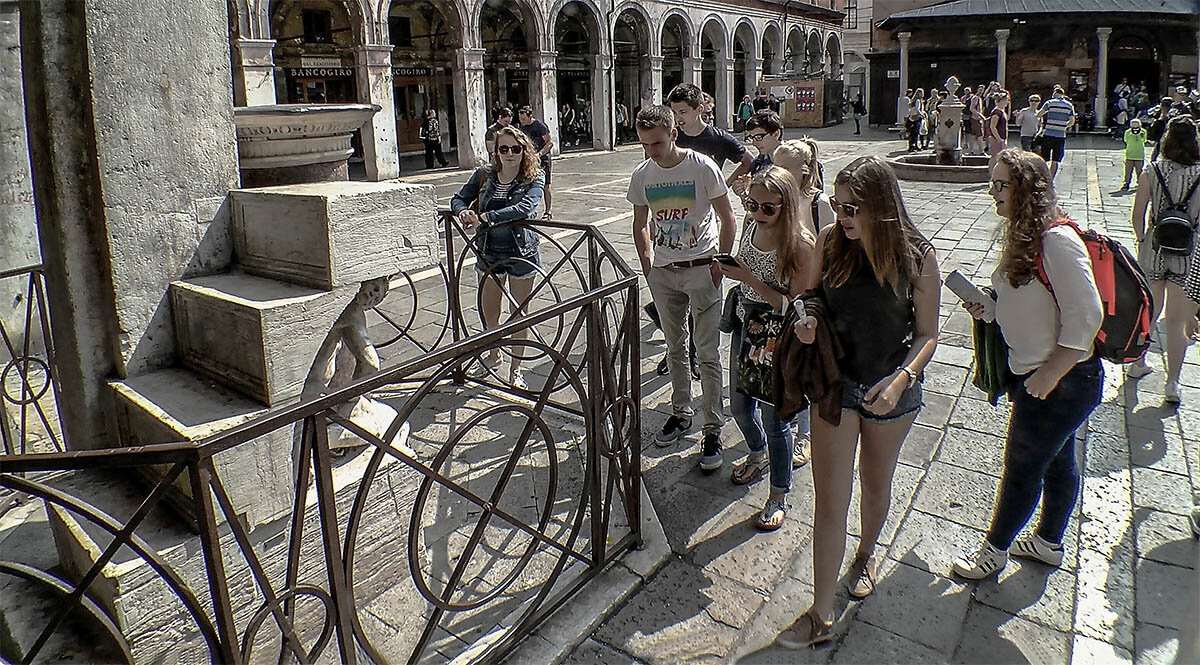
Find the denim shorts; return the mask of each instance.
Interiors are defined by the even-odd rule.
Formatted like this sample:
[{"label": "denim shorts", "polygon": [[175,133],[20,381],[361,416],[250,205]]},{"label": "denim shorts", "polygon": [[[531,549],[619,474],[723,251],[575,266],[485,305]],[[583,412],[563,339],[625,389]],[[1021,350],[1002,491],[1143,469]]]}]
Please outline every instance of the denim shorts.
[{"label": "denim shorts", "polygon": [[475,270],[481,279],[490,273],[500,277],[508,275],[513,278],[523,278],[532,277],[541,266],[540,254],[535,235],[531,232],[521,238],[533,237],[533,241],[525,240],[527,249],[523,252],[516,239],[517,234],[526,234],[524,230],[510,228],[487,232],[494,235],[487,236],[483,233],[478,234],[474,240],[478,254]]},{"label": "denim shorts", "polygon": [[896,406],[892,411],[882,416],[874,414],[866,410],[864,403],[864,399],[871,387],[849,379],[844,379],[843,392],[841,406],[843,410],[854,410],[865,421],[875,423],[883,423],[890,422],[917,412],[923,404],[922,397],[922,382],[918,380],[910,387],[904,390],[900,397]]}]

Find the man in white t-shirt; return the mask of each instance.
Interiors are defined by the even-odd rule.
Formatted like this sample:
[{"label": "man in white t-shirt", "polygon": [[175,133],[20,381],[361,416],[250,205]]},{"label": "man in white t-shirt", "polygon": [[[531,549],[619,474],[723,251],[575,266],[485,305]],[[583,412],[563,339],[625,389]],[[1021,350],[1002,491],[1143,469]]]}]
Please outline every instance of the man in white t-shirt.
[{"label": "man in white t-shirt", "polygon": [[655,439],[661,447],[679,439],[691,429],[693,412],[685,323],[690,303],[702,392],[703,432],[701,469],[710,472],[722,466],[721,441],[723,380],[719,352],[721,299],[721,274],[713,260],[714,253],[730,253],[737,229],[726,185],[715,162],[703,154],[676,146],[677,131],[671,109],[656,105],[641,109],[635,121],[639,139],[648,158],[632,173],[627,199],[634,205],[634,238],[643,273],[647,279],[666,339],[669,372],[672,384],[672,413]]}]

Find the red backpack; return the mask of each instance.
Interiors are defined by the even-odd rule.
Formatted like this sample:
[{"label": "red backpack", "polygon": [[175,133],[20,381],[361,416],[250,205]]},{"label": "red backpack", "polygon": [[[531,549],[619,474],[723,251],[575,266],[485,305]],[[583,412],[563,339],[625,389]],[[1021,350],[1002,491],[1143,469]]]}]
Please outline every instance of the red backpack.
[{"label": "red backpack", "polygon": [[[1084,231],[1072,220],[1061,218],[1049,226],[1068,225],[1078,233],[1090,255],[1093,273],[1104,308],[1104,318],[1094,344],[1096,355],[1111,362],[1119,364],[1135,362],[1144,356],[1151,340],[1150,316],[1153,310],[1153,297],[1147,280],[1140,266],[1132,254],[1120,243],[1091,229]],[[1054,296],[1053,290],[1039,255],[1036,273],[1038,279]]]}]

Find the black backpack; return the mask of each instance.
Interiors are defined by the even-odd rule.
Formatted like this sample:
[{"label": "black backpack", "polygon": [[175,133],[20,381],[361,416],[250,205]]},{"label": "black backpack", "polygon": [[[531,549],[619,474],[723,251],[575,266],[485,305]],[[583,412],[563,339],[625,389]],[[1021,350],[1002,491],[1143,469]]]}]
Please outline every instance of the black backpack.
[{"label": "black backpack", "polygon": [[1168,184],[1157,164],[1153,162],[1151,165],[1158,179],[1167,205],[1156,214],[1150,233],[1153,249],[1170,255],[1187,256],[1191,253],[1194,241],[1195,225],[1188,212],[1188,203],[1200,185],[1200,176],[1196,179],[1186,191],[1185,195],[1177,202],[1172,198]]}]

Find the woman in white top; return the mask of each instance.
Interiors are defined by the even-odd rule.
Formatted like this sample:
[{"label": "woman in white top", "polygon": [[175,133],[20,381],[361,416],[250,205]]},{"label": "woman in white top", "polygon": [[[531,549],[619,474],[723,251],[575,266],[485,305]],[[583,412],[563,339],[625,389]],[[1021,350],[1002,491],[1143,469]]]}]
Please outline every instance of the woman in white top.
[{"label": "woman in white top", "polygon": [[779,418],[772,405],[737,390],[742,342],[749,310],[755,308],[786,312],[791,300],[813,286],[816,278],[815,237],[802,221],[800,212],[806,205],[795,180],[787,170],[772,166],[753,176],[743,202],[747,215],[738,251],[736,268],[719,264],[724,276],[736,281],[740,295],[730,346],[730,410],[750,450],[749,457],[731,473],[732,483],[742,485],[753,482],[769,470],[770,489],[767,501],[756,522],[759,530],[772,531],[782,526],[786,511],[785,495],[790,490],[793,461],[793,439],[790,425]]},{"label": "woman in white top", "polygon": [[[1187,207],[1188,216],[1194,227],[1200,219],[1200,189],[1195,190],[1187,202],[1182,200],[1200,178],[1200,141],[1197,136],[1197,126],[1190,117],[1180,116],[1170,121],[1161,142],[1161,160],[1148,162],[1140,176],[1132,211],[1132,225],[1138,244],[1138,256],[1153,291],[1155,309],[1151,323],[1151,330],[1165,306],[1165,327],[1167,366],[1164,397],[1167,402],[1178,403],[1180,399],[1178,384],[1186,349],[1197,330],[1197,303],[1200,298],[1200,239],[1193,233],[1193,249],[1190,255],[1174,255],[1157,250],[1153,245],[1153,222],[1168,204],[1161,182],[1165,181],[1174,204]],[[1144,358],[1129,366],[1128,376],[1137,379],[1151,372]],[[1148,209],[1151,222],[1149,230],[1146,223]]]},{"label": "woman in white top", "polygon": [[[800,196],[797,215],[812,237],[816,238],[820,231],[835,222],[835,214],[829,197],[823,190],[818,144],[810,137],[791,139],[780,144],[771,154],[772,164],[788,171],[798,184]],[[807,463],[811,457],[810,422],[809,409],[805,409],[795,417],[796,436],[792,464],[794,469]]]},{"label": "woman in white top", "polygon": [[[980,549],[953,562],[954,573],[970,579],[982,579],[1003,569],[1010,553],[1057,567],[1062,561],[1062,538],[1078,496],[1080,477],[1077,469],[1074,433],[1101,400],[1103,369],[1092,348],[1103,318],[1103,307],[1086,247],[1075,230],[1064,224],[1067,216],[1057,205],[1047,162],[1034,153],[1009,148],[1001,152],[992,173],[991,193],[997,214],[1005,220],[1002,258],[991,279],[997,295],[996,316],[1009,350],[1008,365],[1017,378],[1008,393],[1012,406],[1004,458],[1004,470],[990,529]],[[1039,523],[1032,537],[1013,542],[1032,515],[1040,500],[1043,506]],[[981,303],[963,303],[975,319],[984,316]],[[1036,275],[1040,259],[1053,294]]]}]

